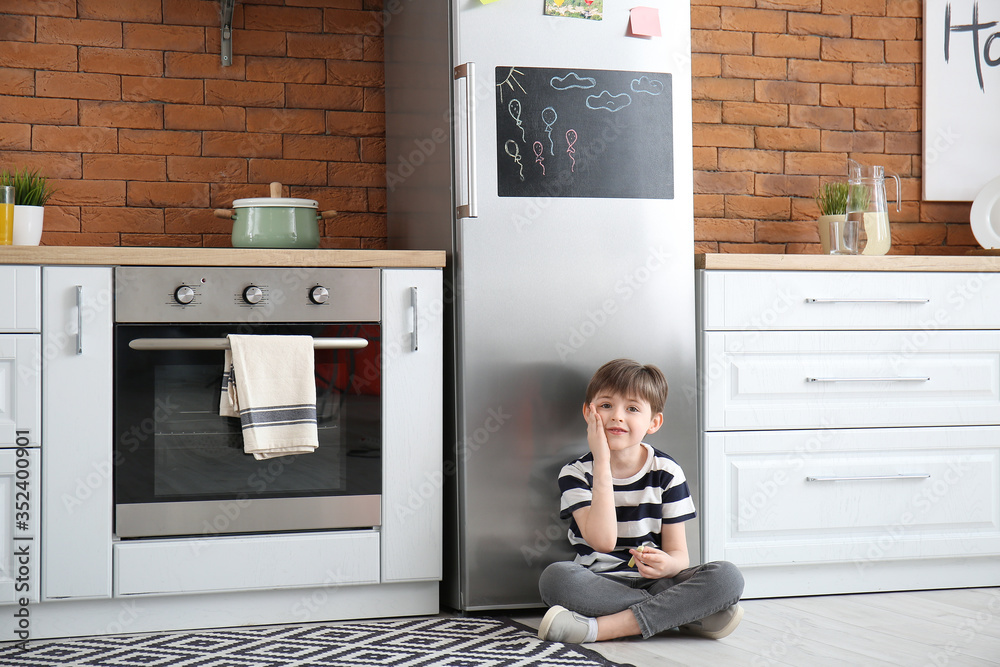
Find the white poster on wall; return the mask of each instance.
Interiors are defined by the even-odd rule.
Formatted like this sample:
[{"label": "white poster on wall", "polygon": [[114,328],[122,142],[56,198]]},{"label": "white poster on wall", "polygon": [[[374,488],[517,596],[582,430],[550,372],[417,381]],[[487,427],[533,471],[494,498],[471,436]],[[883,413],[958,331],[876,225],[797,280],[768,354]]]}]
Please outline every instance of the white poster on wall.
[{"label": "white poster on wall", "polygon": [[923,195],[925,200],[972,201],[988,182],[1000,176],[1000,0],[924,0],[924,52]]}]

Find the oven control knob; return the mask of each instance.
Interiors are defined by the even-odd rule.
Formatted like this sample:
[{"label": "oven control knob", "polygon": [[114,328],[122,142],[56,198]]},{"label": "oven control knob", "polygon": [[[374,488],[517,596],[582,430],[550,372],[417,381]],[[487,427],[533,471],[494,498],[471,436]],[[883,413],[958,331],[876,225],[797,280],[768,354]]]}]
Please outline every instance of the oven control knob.
[{"label": "oven control knob", "polygon": [[243,298],[246,303],[251,304],[257,304],[263,299],[263,292],[258,286],[250,285],[243,290]]},{"label": "oven control knob", "polygon": [[182,285],[177,287],[174,293],[174,298],[177,303],[184,305],[190,304],[194,300],[195,292],[192,287],[186,285]]},{"label": "oven control knob", "polygon": [[325,304],[329,299],[329,290],[322,286],[316,286],[310,289],[309,296],[310,301],[315,304]]}]

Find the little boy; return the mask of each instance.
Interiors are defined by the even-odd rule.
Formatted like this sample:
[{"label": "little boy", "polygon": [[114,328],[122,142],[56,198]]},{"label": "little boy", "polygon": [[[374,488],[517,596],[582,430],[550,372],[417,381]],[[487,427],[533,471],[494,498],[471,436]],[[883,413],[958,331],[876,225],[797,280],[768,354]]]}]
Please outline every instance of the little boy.
[{"label": "little boy", "polygon": [[563,467],[559,477],[562,519],[571,518],[568,536],[577,553],[574,561],[552,563],[543,572],[538,583],[543,601],[551,607],[543,618],[537,635],[543,639],[574,643],[600,641],[641,634],[644,639],[675,626],[686,633],[717,639],[732,633],[744,614],[738,602],[743,590],[743,577],[733,564],[722,561],[690,567],[683,522],[696,515],[682,469],[672,458],[641,441],[645,435],[655,433],[663,423],[662,409],[667,395],[667,382],[659,368],[620,358],[602,366],[589,382],[583,407],[590,453]]}]

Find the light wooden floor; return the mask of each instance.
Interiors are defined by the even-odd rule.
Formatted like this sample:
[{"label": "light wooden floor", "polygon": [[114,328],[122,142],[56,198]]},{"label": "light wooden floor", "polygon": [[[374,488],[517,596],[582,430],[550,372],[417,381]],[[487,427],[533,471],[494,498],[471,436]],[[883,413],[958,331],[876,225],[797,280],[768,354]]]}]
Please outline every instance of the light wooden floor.
[{"label": "light wooden floor", "polygon": [[[954,667],[1000,665],[1000,588],[963,589],[750,600],[741,602],[746,612],[741,624],[729,637],[719,640],[681,636],[675,632],[651,638],[586,644],[611,660],[633,664],[637,667],[709,667],[790,665],[797,667],[902,665],[906,667]],[[520,623],[537,628],[541,613],[509,614]]]}]

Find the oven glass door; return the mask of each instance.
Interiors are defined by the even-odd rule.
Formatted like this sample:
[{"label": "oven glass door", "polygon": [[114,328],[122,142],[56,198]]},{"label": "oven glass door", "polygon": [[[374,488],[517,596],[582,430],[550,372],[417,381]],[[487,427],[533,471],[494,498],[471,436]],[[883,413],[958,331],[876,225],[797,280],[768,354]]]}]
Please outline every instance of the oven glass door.
[{"label": "oven glass door", "polygon": [[[170,534],[230,533],[370,526],[379,524],[378,511],[359,510],[361,499],[379,498],[382,483],[381,454],[380,340],[378,324],[331,324],[237,325],[118,325],[116,329],[115,398],[115,481],[116,527],[120,537],[160,536]],[[310,335],[316,338],[360,337],[370,342],[361,350],[315,350],[315,371],[319,447],[311,453],[258,460],[244,452],[240,419],[219,415],[224,352],[200,350],[132,350],[128,342],[138,338],[224,338],[227,333]],[[331,509],[330,500],[340,500],[340,510]]]}]

